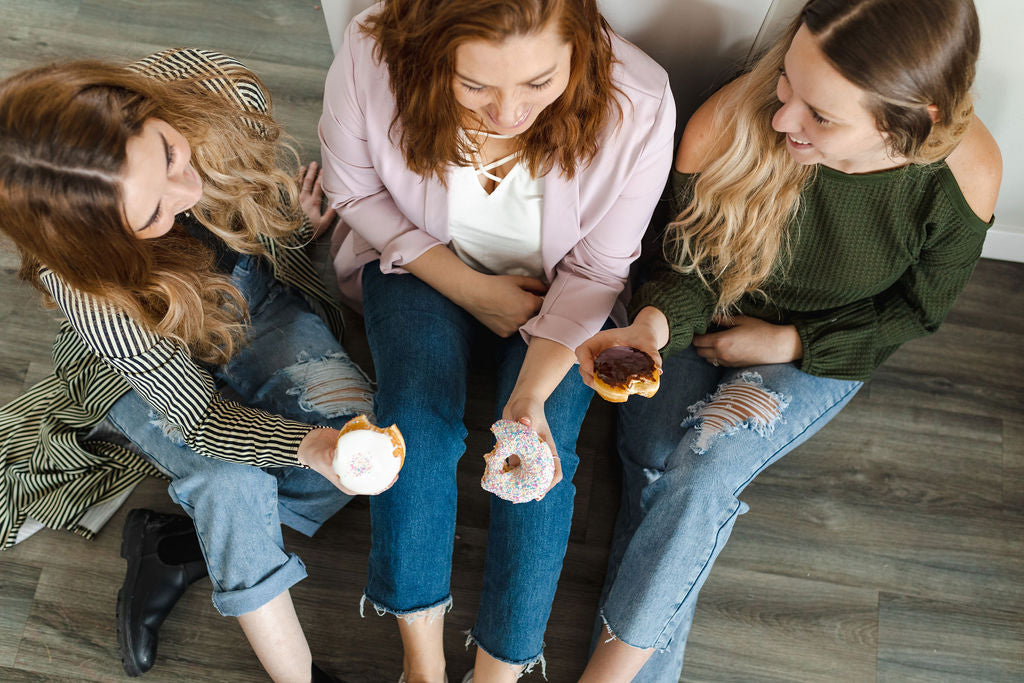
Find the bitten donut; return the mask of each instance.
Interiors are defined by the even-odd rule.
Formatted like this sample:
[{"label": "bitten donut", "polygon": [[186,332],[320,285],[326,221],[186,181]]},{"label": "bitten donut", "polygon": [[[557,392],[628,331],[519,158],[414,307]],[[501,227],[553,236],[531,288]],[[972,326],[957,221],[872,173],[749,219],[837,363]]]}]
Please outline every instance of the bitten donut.
[{"label": "bitten donut", "polygon": [[404,463],[405,443],[399,429],[394,425],[384,429],[372,425],[364,414],[347,421],[340,431],[335,450],[332,466],[343,487],[356,494],[369,495],[380,493],[391,485]]},{"label": "bitten donut", "polygon": [[650,398],[658,391],[661,369],[655,366],[653,359],[646,353],[632,347],[624,346],[616,346],[603,350],[594,360],[594,388],[601,397],[610,402],[625,402],[630,394],[637,394]]},{"label": "bitten donut", "polygon": [[[534,500],[546,492],[554,476],[554,458],[547,444],[531,428],[516,421],[502,419],[490,426],[496,440],[495,448],[484,456],[486,463],[485,471],[481,484],[483,489],[513,503],[520,503]],[[507,462],[511,455],[518,455],[520,465],[512,466]]]}]

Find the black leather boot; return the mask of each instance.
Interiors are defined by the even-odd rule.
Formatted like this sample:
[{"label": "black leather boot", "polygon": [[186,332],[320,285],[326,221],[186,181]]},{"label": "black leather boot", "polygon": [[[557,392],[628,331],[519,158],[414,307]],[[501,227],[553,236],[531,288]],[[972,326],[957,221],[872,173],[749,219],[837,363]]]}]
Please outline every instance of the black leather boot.
[{"label": "black leather boot", "polygon": [[324,671],[314,662],[311,668],[311,683],[343,683],[342,680]]},{"label": "black leather boot", "polygon": [[145,509],[134,509],[129,514],[123,530],[121,554],[127,561],[127,573],[118,595],[117,608],[118,643],[123,666],[128,676],[139,676],[153,667],[156,654],[159,628],[175,604],[190,584],[207,575],[206,565],[199,548],[198,538],[192,520],[186,516],[163,514]]}]

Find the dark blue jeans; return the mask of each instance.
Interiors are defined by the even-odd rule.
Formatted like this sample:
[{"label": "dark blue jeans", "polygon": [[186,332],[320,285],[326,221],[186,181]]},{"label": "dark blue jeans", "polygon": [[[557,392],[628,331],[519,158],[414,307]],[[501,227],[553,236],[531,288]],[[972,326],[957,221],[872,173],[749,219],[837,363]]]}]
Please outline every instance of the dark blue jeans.
[{"label": "dark blue jeans", "polygon": [[[514,386],[528,347],[519,334],[500,340],[471,315],[411,274],[382,274],[376,261],[365,266],[362,277],[366,330],[377,373],[378,389],[375,406],[380,425],[397,424],[406,439],[407,455],[399,480],[390,490],[371,498],[372,540],[366,597],[380,612],[407,615],[450,604],[450,580],[457,500],[456,467],[465,450],[467,431],[463,423],[471,350],[493,347],[497,368],[497,410],[501,412]],[[576,439],[593,392],[583,384],[577,372],[570,371],[545,403],[545,414],[562,463],[563,480],[541,500],[516,505],[491,496],[489,533],[482,592],[476,623],[470,635],[493,658],[514,664],[530,664],[541,657],[544,633],[569,537],[575,489],[571,481],[577,468]]]}]

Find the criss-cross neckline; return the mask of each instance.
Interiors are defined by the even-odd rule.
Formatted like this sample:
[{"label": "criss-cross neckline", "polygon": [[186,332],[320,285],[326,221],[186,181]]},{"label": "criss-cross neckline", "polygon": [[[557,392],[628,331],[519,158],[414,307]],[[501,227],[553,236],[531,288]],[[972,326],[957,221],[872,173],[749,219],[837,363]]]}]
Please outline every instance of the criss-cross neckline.
[{"label": "criss-cross neckline", "polygon": [[[472,167],[477,176],[481,175],[490,180],[495,182],[495,187],[487,195],[493,194],[512,171],[500,177],[490,172],[491,170],[502,166],[518,156],[518,152],[513,152],[486,164],[483,163],[478,149],[474,149],[471,156]],[[475,129],[462,129],[468,140],[470,134],[479,135],[491,139],[514,139],[516,135],[492,133],[488,131]]]}]

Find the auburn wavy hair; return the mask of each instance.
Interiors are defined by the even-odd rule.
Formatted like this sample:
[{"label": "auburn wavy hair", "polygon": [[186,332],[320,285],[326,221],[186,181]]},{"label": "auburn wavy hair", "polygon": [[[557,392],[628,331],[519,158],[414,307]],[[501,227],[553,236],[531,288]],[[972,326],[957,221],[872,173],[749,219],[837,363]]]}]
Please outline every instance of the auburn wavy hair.
[{"label": "auburn wavy hair", "polygon": [[[294,232],[301,224],[297,182],[279,163],[296,157],[280,139],[280,130],[270,116],[246,110],[190,80],[163,81],[138,73],[127,66],[95,61],[77,61],[32,68],[0,81],[0,228],[16,245],[22,258],[19,276],[47,294],[39,276],[44,266],[74,288],[112,303],[145,328],[186,345],[196,358],[222,364],[234,354],[243,338],[247,314],[246,302],[227,276],[215,270],[212,253],[179,225],[160,238],[140,239],[133,234],[123,210],[122,174],[126,165],[126,144],[151,117],[162,119],[182,133],[192,147],[192,163],[203,181],[203,195],[192,210],[197,219],[238,253],[267,254],[259,238],[280,239]],[[261,85],[256,75],[239,67],[235,76]]]},{"label": "auburn wavy hair", "polygon": [[379,11],[367,18],[360,28],[376,41],[375,54],[387,67],[396,103],[396,114],[391,126],[411,171],[445,182],[445,168],[450,165],[469,165],[473,150],[460,133],[467,110],[456,101],[453,90],[456,48],[469,41],[501,42],[510,36],[525,35],[542,30],[550,21],[556,21],[562,38],[572,45],[571,72],[566,91],[540,114],[533,125],[517,138],[519,155],[535,177],[545,174],[557,165],[562,175],[572,179],[579,167],[585,167],[597,153],[600,134],[612,116],[622,117],[611,75],[613,60],[610,28],[598,10],[596,0],[385,0]]},{"label": "auburn wavy hair", "polygon": [[[787,266],[789,226],[799,210],[801,192],[814,175],[816,166],[797,165],[786,148],[785,136],[772,129],[771,120],[781,105],[775,93],[785,54],[799,28],[805,24],[824,54],[840,74],[867,93],[866,106],[887,138],[890,157],[923,165],[946,158],[963,136],[973,115],[972,86],[980,42],[978,21],[973,0],[810,0],[773,46],[753,66],[716,110],[713,127],[718,132],[703,169],[692,184],[690,199],[666,231],[665,255],[678,271],[698,274],[708,286],[718,290],[716,314],[728,317],[744,294],[764,294],[762,287],[773,274]],[[931,103],[938,107],[938,120],[933,123],[927,108]]]}]

